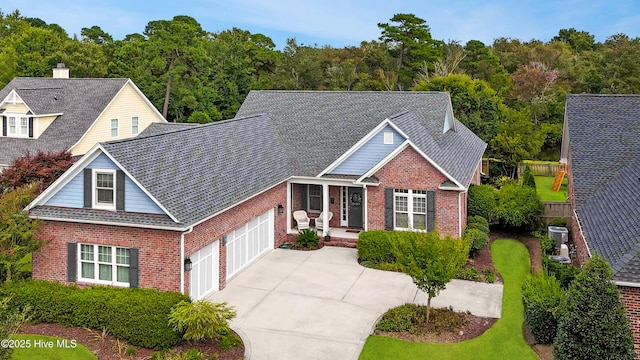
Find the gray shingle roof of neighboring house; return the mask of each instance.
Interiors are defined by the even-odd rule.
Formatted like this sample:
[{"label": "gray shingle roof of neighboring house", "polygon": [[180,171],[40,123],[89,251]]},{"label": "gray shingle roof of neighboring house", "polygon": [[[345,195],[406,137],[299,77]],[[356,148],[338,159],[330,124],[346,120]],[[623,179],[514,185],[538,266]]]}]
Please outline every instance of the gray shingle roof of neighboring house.
[{"label": "gray shingle roof of neighboring house", "polygon": [[15,78],[0,91],[0,102],[14,89],[35,115],[59,113],[63,113],[44,132],[38,139],[25,139],[0,137],[0,164],[8,165],[15,158],[27,153],[48,152],[56,152],[70,149],[80,139],[129,79],[105,79],[41,78]]},{"label": "gray shingle roof of neighboring house", "polygon": [[567,95],[566,116],[569,128],[569,149],[571,153],[571,168],[574,188],[575,205],[582,228],[583,234],[591,251],[601,254],[610,264],[614,272],[614,280],[640,283],[640,199],[640,96],[634,95]]},{"label": "gray shingle roof of neighboring house", "polygon": [[162,134],[185,129],[192,128],[196,126],[200,126],[202,124],[190,123],[182,123],[168,122],[166,123],[152,123],[143,131],[137,136],[138,138]]},{"label": "gray shingle roof of neighboring house", "polygon": [[458,121],[454,119],[456,131],[443,132],[445,117],[450,106],[450,95],[443,92],[394,92],[320,91],[279,91],[264,90],[250,92],[238,112],[238,117],[267,112],[273,122],[275,131],[286,146],[290,164],[298,176],[316,176],[384,120],[390,118],[410,139],[421,150],[464,186],[468,185],[486,147],[485,143]]},{"label": "gray shingle roof of neighboring house", "polygon": [[640,154],[640,95],[568,95],[566,101],[566,115],[569,127],[569,136],[574,184],[574,195],[577,208],[610,180],[614,178],[621,169]]},{"label": "gray shingle roof of neighboring house", "polygon": [[181,223],[191,225],[212,215],[230,207],[238,202],[278,184],[287,179],[291,173],[286,161],[285,148],[274,131],[268,116],[261,115],[240,119],[228,120],[141,138],[102,143],[105,150],[110,154]]}]

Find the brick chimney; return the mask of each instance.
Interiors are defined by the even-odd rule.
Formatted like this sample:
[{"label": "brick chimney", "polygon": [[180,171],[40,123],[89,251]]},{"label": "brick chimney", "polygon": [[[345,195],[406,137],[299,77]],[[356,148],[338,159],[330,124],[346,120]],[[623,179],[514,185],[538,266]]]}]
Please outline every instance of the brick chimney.
[{"label": "brick chimney", "polygon": [[66,67],[64,63],[58,63],[56,67],[57,68],[53,68],[53,78],[69,78],[69,68]]}]

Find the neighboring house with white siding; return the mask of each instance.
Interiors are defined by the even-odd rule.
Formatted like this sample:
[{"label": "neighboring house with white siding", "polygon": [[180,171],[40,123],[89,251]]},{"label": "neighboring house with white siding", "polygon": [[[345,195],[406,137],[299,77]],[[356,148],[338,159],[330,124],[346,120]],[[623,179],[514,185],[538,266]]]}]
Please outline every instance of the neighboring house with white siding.
[{"label": "neighboring house with white siding", "polygon": [[0,91],[0,117],[2,124],[0,135],[0,168],[7,166],[16,158],[28,153],[69,151],[73,156],[82,156],[97,143],[103,141],[123,139],[134,137],[153,123],[166,123],[166,121],[154,106],[130,79],[112,78],[89,79],[85,78],[68,78],[68,69],[59,67],[54,70],[54,78],[15,78]]}]

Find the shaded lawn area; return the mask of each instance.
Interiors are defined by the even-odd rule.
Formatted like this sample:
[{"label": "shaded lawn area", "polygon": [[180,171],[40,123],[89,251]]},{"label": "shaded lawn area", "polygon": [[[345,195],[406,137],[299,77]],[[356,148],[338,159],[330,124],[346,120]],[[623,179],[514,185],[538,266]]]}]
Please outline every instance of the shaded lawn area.
[{"label": "shaded lawn area", "polygon": [[493,242],[491,248],[494,264],[503,277],[504,285],[502,316],[492,328],[477,338],[458,343],[417,343],[376,335],[369,337],[360,356],[361,360],[378,359],[422,359],[426,358],[441,359],[538,359],[538,357],[525,341],[522,330],[524,318],[521,294],[521,286],[530,270],[529,255],[525,246],[516,240],[506,239],[501,239]]},{"label": "shaded lawn area", "polygon": [[541,201],[553,201],[562,202],[567,201],[567,182],[566,175],[559,190],[560,191],[555,192],[551,190],[554,181],[554,177],[539,176],[535,176],[536,188],[537,193],[539,196]]},{"label": "shaded lawn area", "polygon": [[[49,336],[28,334],[15,334],[12,339],[28,340],[32,346],[29,348],[22,348],[13,350],[12,360],[28,360],[32,359],[51,360],[95,360],[96,356],[88,349],[81,344],[77,343],[75,348],[66,348],[59,345],[57,341],[64,341],[64,339]],[[45,348],[42,346],[36,346],[36,340],[41,340],[47,342],[53,342],[53,348]],[[67,344],[71,344],[69,340],[74,340],[72,339],[67,340]]]}]

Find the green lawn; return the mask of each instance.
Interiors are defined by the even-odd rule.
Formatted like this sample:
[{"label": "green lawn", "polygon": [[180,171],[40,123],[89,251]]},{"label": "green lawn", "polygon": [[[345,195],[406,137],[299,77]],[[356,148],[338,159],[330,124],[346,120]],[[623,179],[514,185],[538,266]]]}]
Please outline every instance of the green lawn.
[{"label": "green lawn", "polygon": [[[33,359],[46,360],[95,360],[96,356],[88,349],[81,344],[77,344],[75,348],[65,348],[57,341],[65,341],[60,338],[40,335],[26,334],[17,334],[12,339],[19,339],[28,341],[31,347],[18,349],[14,348],[12,360],[29,360]],[[42,342],[48,342],[53,344],[53,348],[45,348]],[[37,344],[36,341],[43,341]],[[67,344],[71,343],[67,339]]]},{"label": "green lawn", "polygon": [[535,176],[536,185],[536,189],[537,193],[542,201],[554,201],[563,202],[567,200],[567,182],[566,175],[559,191],[555,192],[551,190],[554,181],[554,177],[539,176]]},{"label": "green lawn", "polygon": [[491,247],[493,262],[502,275],[504,282],[502,317],[484,334],[474,339],[458,343],[444,344],[422,343],[410,342],[382,336],[370,336],[367,340],[360,356],[361,360],[376,359],[491,359],[539,359],[532,349],[526,344],[522,332],[524,317],[521,296],[521,286],[530,269],[529,256],[526,247],[518,241],[507,239],[502,239],[494,242]]}]

